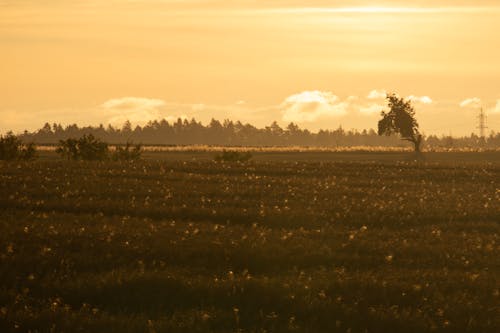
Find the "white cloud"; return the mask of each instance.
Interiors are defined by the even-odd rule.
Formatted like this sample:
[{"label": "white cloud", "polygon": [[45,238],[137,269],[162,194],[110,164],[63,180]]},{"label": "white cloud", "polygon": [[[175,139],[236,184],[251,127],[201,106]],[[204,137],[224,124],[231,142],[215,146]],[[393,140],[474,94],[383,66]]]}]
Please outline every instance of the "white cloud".
[{"label": "white cloud", "polygon": [[500,113],[500,98],[498,101],[497,99],[496,106],[490,109],[489,112],[492,113]]},{"label": "white cloud", "polygon": [[306,91],[287,97],[280,106],[282,113],[282,120],[288,122],[314,122],[323,117],[336,117],[346,115],[349,103],[340,101],[338,97],[331,92],[321,91],[314,90],[316,91]]},{"label": "white cloud", "polygon": [[469,98],[461,102],[459,105],[464,108],[469,107],[473,107],[475,108],[480,107],[481,103],[481,99],[476,97],[472,97],[474,98]]},{"label": "white cloud", "polygon": [[427,104],[432,104],[433,102],[433,101],[430,97],[426,96],[417,96],[411,95],[406,98],[411,101],[416,103]]},{"label": "white cloud", "polygon": [[370,91],[368,95],[367,96],[368,99],[385,99],[387,95],[387,92],[384,90],[375,90],[377,89]]},{"label": "white cloud", "polygon": [[[387,107],[384,102],[387,95],[386,91],[374,89],[368,93],[365,97],[349,96],[344,100],[342,100],[331,92],[319,91],[306,91],[287,97],[280,107],[282,111],[282,120],[286,122],[309,123],[319,122],[341,116],[348,116],[357,114],[362,116],[371,117],[378,114]],[[434,102],[429,96],[419,96],[411,95],[406,98],[413,102],[428,105]]]},{"label": "white cloud", "polygon": [[110,109],[121,109],[125,110],[130,109],[148,109],[161,107],[165,105],[165,101],[158,99],[154,99],[138,97],[125,97],[121,98],[111,99],[105,102],[101,105],[103,108]]},{"label": "white cloud", "polygon": [[500,113],[500,100],[497,100],[497,102],[495,108],[493,109],[493,113]]},{"label": "white cloud", "polygon": [[368,115],[379,114],[383,109],[384,111],[385,105],[384,105],[373,103],[366,106],[361,106],[359,107],[359,111],[363,114]]},{"label": "white cloud", "polygon": [[108,113],[108,122],[115,125],[120,125],[128,120],[135,124],[144,124],[151,120],[161,119],[162,117],[161,109],[167,104],[162,99],[156,99],[137,97],[124,97],[122,98],[111,99],[101,104],[101,108],[106,110]]}]

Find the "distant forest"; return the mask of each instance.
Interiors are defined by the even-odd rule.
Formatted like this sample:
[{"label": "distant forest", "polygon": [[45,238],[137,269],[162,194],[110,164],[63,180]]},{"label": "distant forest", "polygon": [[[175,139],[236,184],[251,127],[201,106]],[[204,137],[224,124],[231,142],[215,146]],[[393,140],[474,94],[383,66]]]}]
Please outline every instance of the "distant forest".
[{"label": "distant forest", "polygon": [[[367,146],[407,147],[408,143],[401,140],[396,136],[379,136],[373,129],[360,131],[354,130],[346,130],[341,127],[333,130],[322,130],[315,132],[300,128],[292,122],[284,129],[275,122],[263,128],[257,128],[253,125],[227,120],[221,122],[214,119],[206,126],[194,119],[179,119],[172,123],[165,120],[157,121],[151,121],[146,125],[133,127],[127,120],[121,128],[101,125],[94,127],[80,127],[75,124],[64,127],[60,124],[51,124],[47,123],[39,130],[32,132],[26,131],[18,137],[27,142],[34,142],[38,144],[56,144],[61,140],[80,137],[85,134],[91,134],[98,138],[111,144],[122,144],[128,142],[140,143],[147,145],[203,145],[226,146],[309,146],[332,147]],[[500,148],[500,133],[492,133],[488,137],[482,138],[474,134],[467,137],[435,136],[425,136],[424,146],[428,148]]]}]

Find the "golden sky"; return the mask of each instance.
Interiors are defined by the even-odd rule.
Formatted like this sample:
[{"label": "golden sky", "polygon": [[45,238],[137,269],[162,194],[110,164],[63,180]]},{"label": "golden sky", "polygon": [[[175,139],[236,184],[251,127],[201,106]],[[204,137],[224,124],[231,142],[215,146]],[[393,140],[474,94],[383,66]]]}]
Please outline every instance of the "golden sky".
[{"label": "golden sky", "polygon": [[0,132],[38,129],[46,122],[77,123],[81,125],[105,123],[120,125],[127,119],[138,124],[161,118],[194,117],[206,124],[211,118],[239,120],[261,126],[277,121],[283,126],[292,121],[312,130],[323,128],[375,128],[384,102],[383,93],[391,90],[414,100],[422,130],[426,133],[467,135],[476,130],[477,107],[482,106],[487,110],[489,130],[500,131],[500,4],[496,1],[404,1],[296,1],[278,0],[270,1],[144,0],[0,0]]}]

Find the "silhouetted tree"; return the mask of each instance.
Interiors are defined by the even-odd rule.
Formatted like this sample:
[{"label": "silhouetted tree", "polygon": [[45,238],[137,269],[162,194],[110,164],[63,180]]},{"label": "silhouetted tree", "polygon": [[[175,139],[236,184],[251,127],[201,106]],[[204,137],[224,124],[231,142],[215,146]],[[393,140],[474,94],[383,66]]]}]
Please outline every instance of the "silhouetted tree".
[{"label": "silhouetted tree", "polygon": [[30,160],[35,158],[36,154],[36,146],[32,143],[25,144],[16,136],[12,132],[8,132],[5,136],[0,135],[0,160],[13,160],[17,159]]},{"label": "silhouetted tree", "polygon": [[402,98],[399,98],[396,94],[392,93],[393,94],[387,94],[388,105],[390,109],[389,112],[382,111],[381,114],[383,118],[378,122],[378,135],[384,135],[399,134],[402,139],[413,143],[415,152],[420,152],[420,147],[422,140],[422,136],[419,132],[419,125],[415,118],[415,111],[409,100],[407,101]]},{"label": "silhouetted tree", "polygon": [[64,158],[75,160],[103,160],[107,158],[109,150],[108,149],[108,144],[95,137],[91,134],[87,134],[82,137],[78,139],[70,138],[66,140],[60,140],[58,148],[56,149],[56,153],[60,154]]},{"label": "silhouetted tree", "polygon": [[126,133],[126,135],[127,133],[129,136],[132,131],[132,126],[130,121],[128,120],[126,120],[123,125],[122,128],[122,132]]},{"label": "silhouetted tree", "polygon": [[142,145],[138,144],[135,145],[131,142],[127,142],[125,146],[124,147],[120,146],[117,146],[113,154],[112,155],[113,160],[118,160],[125,161],[136,160],[140,159],[142,152]]}]

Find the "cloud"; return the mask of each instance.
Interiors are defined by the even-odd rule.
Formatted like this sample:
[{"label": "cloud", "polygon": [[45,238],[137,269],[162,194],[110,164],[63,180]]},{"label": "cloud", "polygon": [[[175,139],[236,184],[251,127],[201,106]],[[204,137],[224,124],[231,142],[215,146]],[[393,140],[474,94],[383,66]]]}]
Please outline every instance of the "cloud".
[{"label": "cloud", "polygon": [[[426,6],[388,6],[374,7],[358,5],[359,6],[351,6],[352,2],[346,1],[344,5],[330,6],[326,6],[325,2],[320,1],[318,4],[308,7],[288,7],[267,9],[265,12],[285,14],[345,14],[343,13],[371,15],[382,14],[455,14],[465,14],[498,13],[500,9],[495,3],[489,3],[489,0],[484,3],[473,6],[455,5],[456,6],[442,4],[437,6],[431,2]],[[394,3],[399,3],[394,1]]]},{"label": "cloud", "polygon": [[286,98],[280,106],[282,113],[282,120],[288,122],[314,122],[323,117],[336,117],[346,115],[349,103],[340,101],[338,97],[331,92],[321,91],[314,90],[316,91],[304,91],[300,93],[292,95]]},{"label": "cloud", "polygon": [[496,106],[490,109],[489,112],[492,113],[500,113],[500,98],[498,101],[497,99]]},{"label": "cloud", "polygon": [[469,98],[463,101],[458,105],[463,108],[470,107],[474,107],[476,108],[480,106],[481,104],[481,99],[476,97],[472,97],[474,98]]},{"label": "cloud", "polygon": [[[331,92],[325,91],[306,91],[287,97],[280,107],[282,111],[282,120],[287,122],[308,123],[319,122],[331,118],[353,115],[357,114],[362,116],[371,117],[380,113],[386,106],[384,101],[387,95],[386,90],[374,89],[369,92],[365,97],[349,96],[345,100],[341,100]],[[407,99],[413,102],[428,105],[432,104],[433,100],[428,96],[420,96],[410,95]]]},{"label": "cloud", "polygon": [[385,99],[387,95],[387,92],[384,90],[371,90],[367,96],[368,99]]},{"label": "cloud", "polygon": [[128,120],[135,124],[144,124],[151,120],[161,119],[162,117],[161,109],[166,105],[166,102],[160,99],[145,98],[139,97],[125,97],[108,100],[99,106],[108,112],[108,122],[112,124],[121,124]]},{"label": "cloud", "polygon": [[427,104],[432,104],[433,102],[433,101],[430,97],[426,96],[417,96],[411,95],[406,98],[411,101],[416,103]]},{"label": "cloud", "polygon": [[165,101],[158,99],[154,99],[138,97],[122,97],[124,98],[111,99],[105,102],[101,105],[103,108],[112,109],[125,109],[123,110],[132,109],[148,109],[161,107],[165,105]]},{"label": "cloud", "polygon": [[379,114],[385,107],[385,105],[383,105],[375,103],[372,103],[366,106],[360,106],[359,108],[359,112],[363,114],[368,115]]}]

